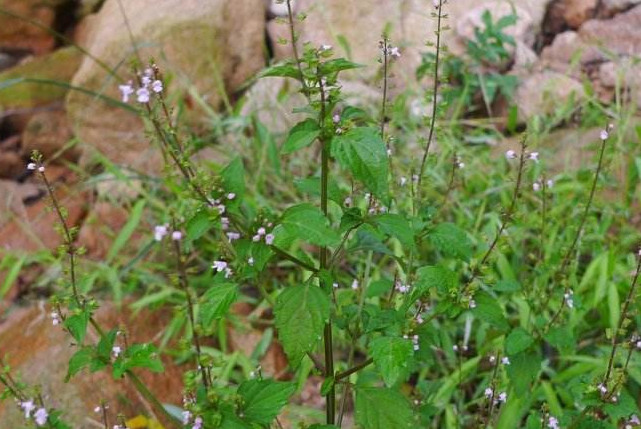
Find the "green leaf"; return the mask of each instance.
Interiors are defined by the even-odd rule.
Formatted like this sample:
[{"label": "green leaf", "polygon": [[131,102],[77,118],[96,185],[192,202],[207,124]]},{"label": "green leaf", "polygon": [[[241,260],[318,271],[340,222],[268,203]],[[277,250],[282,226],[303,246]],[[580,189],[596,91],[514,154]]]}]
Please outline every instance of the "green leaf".
[{"label": "green leaf", "polygon": [[439,266],[426,266],[418,269],[416,274],[418,275],[416,285],[421,294],[426,292],[433,287],[440,293],[448,293],[457,289],[458,283],[458,279],[457,274],[445,267]]},{"label": "green leaf", "polygon": [[468,261],[472,254],[472,244],[466,233],[457,226],[451,223],[440,223],[430,232],[428,237],[433,246],[447,257],[459,258]]},{"label": "green leaf", "polygon": [[330,315],[330,302],[326,293],[316,286],[308,284],[302,286],[293,286],[286,289],[279,295],[274,308],[276,327],[278,331],[279,339],[282,344],[292,366],[296,367],[307,352],[313,351],[316,345],[320,342],[324,327]]},{"label": "green leaf", "polygon": [[321,386],[320,392],[322,396],[326,396],[328,395],[335,384],[335,380],[333,376],[325,378]]},{"label": "green leaf", "polygon": [[515,292],[521,290],[521,286],[519,282],[515,280],[504,279],[497,282],[493,289],[493,290],[503,292]]},{"label": "green leaf", "polygon": [[234,193],[236,197],[231,201],[234,202],[241,201],[245,191],[245,170],[241,157],[236,157],[225,167],[221,173],[221,176],[224,188],[227,193]]},{"label": "green leaf", "polygon": [[71,316],[66,318],[64,322],[64,326],[68,329],[73,338],[80,344],[82,344],[86,335],[88,323],[90,317],[90,313],[86,311]]},{"label": "green leaf", "polygon": [[196,213],[194,215],[191,219],[189,219],[185,227],[186,231],[186,238],[189,240],[195,240],[201,237],[209,230],[214,226],[214,221],[210,214],[204,210]]},{"label": "green leaf", "polygon": [[294,383],[278,382],[271,380],[250,380],[242,383],[238,389],[238,394],[243,398],[244,402],[242,408],[243,419],[262,425],[269,425],[280,412],[283,407],[287,404],[289,397],[296,391],[296,386]]},{"label": "green leaf", "polygon": [[102,336],[97,346],[97,356],[106,360],[110,358],[117,334],[117,329],[113,329]]},{"label": "green leaf", "polygon": [[343,58],[338,58],[326,62],[321,64],[319,68],[322,75],[327,75],[336,72],[352,69],[364,67],[365,66],[350,61]]},{"label": "green leaf", "polygon": [[365,429],[375,429],[412,428],[416,427],[412,410],[410,405],[406,398],[398,391],[387,388],[365,387],[358,387],[356,391],[355,414],[356,421],[360,428]]},{"label": "green leaf", "polygon": [[373,218],[374,223],[385,233],[395,237],[406,247],[415,247],[413,231],[408,221],[402,216],[398,214],[381,214]]},{"label": "green leaf", "polygon": [[300,239],[309,243],[321,246],[336,245],[340,240],[340,236],[332,229],[328,226],[329,222],[323,213],[316,207],[308,203],[304,203],[291,207],[284,212],[281,224],[284,229],[290,234],[296,236]]},{"label": "green leaf", "polygon": [[140,199],[131,210],[128,220],[114,241],[106,257],[106,264],[108,265],[129,241],[136,228],[140,222],[145,205],[146,200]]},{"label": "green leaf", "polygon": [[413,357],[413,346],[410,340],[397,337],[379,337],[372,341],[369,346],[369,352],[372,357],[377,368],[381,374],[386,385],[389,387],[393,386],[400,381],[404,381],[409,374],[409,363]]},{"label": "green leaf", "polygon": [[121,378],[124,373],[129,370],[135,368],[146,368],[158,373],[164,371],[164,367],[158,355],[156,347],[150,344],[135,344],[125,349],[124,353],[113,363],[113,378]]},{"label": "green leaf", "polygon": [[536,378],[541,368],[541,357],[537,352],[525,351],[510,357],[510,364],[506,367],[509,378],[517,396],[521,397],[530,392],[530,386]]},{"label": "green leaf", "polygon": [[199,313],[202,325],[205,327],[210,327],[214,321],[224,317],[227,313],[230,307],[237,298],[238,293],[237,286],[232,283],[213,284],[201,298],[200,311]]},{"label": "green leaf", "polygon": [[281,149],[281,154],[289,154],[308,146],[313,143],[320,134],[321,130],[317,122],[312,119],[307,119],[295,125],[290,131],[286,140]]},{"label": "green leaf", "polygon": [[288,77],[298,79],[300,79],[300,74],[298,68],[294,64],[290,63],[282,63],[270,67],[262,71],[259,76],[262,77]]},{"label": "green leaf", "polygon": [[506,353],[511,356],[521,352],[525,350],[534,342],[534,338],[526,331],[522,328],[518,327],[518,328],[513,329],[506,339],[505,343]]},{"label": "green leaf", "polygon": [[68,382],[70,379],[84,368],[90,365],[94,357],[94,349],[91,347],[82,347],[76,351],[69,361],[68,371],[64,382]]},{"label": "green leaf", "polygon": [[559,350],[563,354],[571,354],[574,350],[576,346],[576,340],[571,328],[567,326],[561,326],[550,329],[549,332],[543,338],[551,345]]},{"label": "green leaf", "polygon": [[477,293],[474,298],[476,302],[476,307],[472,311],[473,314],[480,319],[492,325],[500,330],[505,331],[509,330],[510,326],[504,315],[503,310],[496,299],[485,293]]},{"label": "green leaf", "polygon": [[380,136],[378,130],[367,127],[359,127],[350,130],[344,134],[334,137],[332,144],[332,154],[344,168],[348,169],[357,180],[378,197],[384,197],[388,192],[388,159],[385,145]]}]

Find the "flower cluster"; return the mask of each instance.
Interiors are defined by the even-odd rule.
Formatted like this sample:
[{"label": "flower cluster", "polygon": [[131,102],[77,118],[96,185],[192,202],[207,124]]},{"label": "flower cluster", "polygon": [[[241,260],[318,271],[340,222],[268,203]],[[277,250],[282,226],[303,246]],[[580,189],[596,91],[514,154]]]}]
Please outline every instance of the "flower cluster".
[{"label": "flower cluster", "polygon": [[33,418],[37,426],[44,426],[47,422],[48,418],[48,414],[47,410],[43,407],[36,407],[34,401],[30,399],[31,400],[20,402],[19,405],[22,410],[23,410],[25,419],[29,419]]},{"label": "flower cluster", "polygon": [[57,312],[52,312],[50,316],[51,316],[52,321],[52,325],[55,326],[59,325],[61,322],[61,317],[59,313]]},{"label": "flower cluster", "polygon": [[[262,239],[264,238],[266,244],[268,245],[272,245],[275,238],[275,237],[273,233],[267,233],[267,231],[265,227],[260,227],[252,238],[253,243],[254,242],[258,242]],[[269,222],[268,227],[270,227],[273,225]]]},{"label": "flower cluster", "polygon": [[570,309],[574,308],[573,293],[573,291],[569,289],[564,294],[564,299],[566,304]]},{"label": "flower cluster", "polygon": [[[169,227],[168,223],[163,225],[158,225],[154,227],[154,240],[159,242],[162,241],[165,236],[169,234]],[[176,230],[171,233],[172,240],[176,241],[180,241],[182,238],[182,232]]]},{"label": "flower cluster", "polygon": [[[540,191],[543,187],[543,181],[540,179],[533,183],[532,187],[535,192],[536,192]],[[550,189],[554,186],[554,182],[552,179],[548,179],[545,183],[546,188]]]},{"label": "flower cluster", "polygon": [[42,173],[45,171],[45,167],[42,165],[38,165],[34,162],[31,162],[27,164],[27,170],[34,171],[37,169],[38,172]]},{"label": "flower cluster", "polygon": [[405,294],[409,292],[411,288],[411,285],[408,285],[402,284],[398,279],[395,284],[395,290],[400,293],[403,294]]},{"label": "flower cluster", "polygon": [[[411,340],[413,345],[413,349],[414,351],[418,351],[420,349],[419,344],[419,336],[415,334],[413,336],[412,334]],[[404,335],[403,338],[405,339],[409,339],[411,338],[407,335]]]},{"label": "flower cluster", "polygon": [[229,267],[227,262],[221,260],[217,260],[213,262],[212,268],[217,272],[224,272],[225,274],[225,278],[230,278],[233,274],[233,270]]},{"label": "flower cluster", "polygon": [[556,417],[550,416],[548,419],[548,421],[547,425],[548,429],[560,429],[560,427],[558,419]]},{"label": "flower cluster", "polygon": [[156,74],[153,68],[150,67],[145,70],[140,77],[137,89],[131,81],[118,87],[121,94],[122,100],[124,103],[128,103],[131,96],[135,94],[137,102],[145,104],[150,102],[152,93],[158,94],[162,93],[164,89],[162,81],[156,78]]},{"label": "flower cluster", "polygon": [[489,387],[484,390],[484,396],[489,400],[493,400],[495,404],[501,403],[505,403],[507,400],[507,394],[506,392],[502,392],[495,396],[495,392],[493,388]]},{"label": "flower cluster", "polygon": [[385,56],[389,57],[393,59],[397,59],[401,57],[401,54],[399,48],[391,45],[386,45],[382,40],[379,45],[382,53]]}]

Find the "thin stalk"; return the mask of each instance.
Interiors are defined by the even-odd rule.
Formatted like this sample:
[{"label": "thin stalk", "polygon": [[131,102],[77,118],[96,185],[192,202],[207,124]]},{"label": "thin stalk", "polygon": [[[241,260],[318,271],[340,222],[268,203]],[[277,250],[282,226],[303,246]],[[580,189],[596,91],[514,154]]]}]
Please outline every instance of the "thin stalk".
[{"label": "thin stalk", "polygon": [[492,414],[494,410],[494,406],[496,393],[496,380],[499,364],[500,366],[500,351],[496,357],[495,365],[493,371],[492,378],[490,382],[490,386],[492,390],[492,394],[489,400],[490,402],[489,407],[488,414],[485,426],[486,429],[488,428],[492,418]]},{"label": "thin stalk", "polygon": [[434,67],[434,79],[432,91],[432,111],[428,136],[420,167],[417,185],[417,197],[420,202],[421,194],[421,185],[429,150],[432,142],[435,125],[437,109],[437,97],[438,93],[440,52],[441,36],[442,6],[443,0],[440,0],[437,8],[437,25],[436,34],[437,38],[436,43],[436,53]]},{"label": "thin stalk", "polygon": [[298,70],[299,74],[299,78],[302,88],[303,93],[307,99],[307,101],[311,103],[310,92],[305,81],[304,74],[302,68],[297,46],[296,41],[295,31],[294,24],[294,18],[292,9],[291,4],[291,0],[286,0],[287,7],[288,13],[288,21],[292,46],[292,51]]},{"label": "thin stalk", "polygon": [[624,322],[627,317],[627,313],[631,304],[634,300],[638,279],[641,272],[641,255],[639,255],[636,270],[623,308],[616,329],[613,333],[612,338],[612,348],[608,362],[608,366],[604,381],[604,385],[607,387],[614,363],[615,356],[618,345],[618,335],[622,327]]},{"label": "thin stalk", "polygon": [[357,365],[342,372],[337,373],[335,376],[335,382],[342,380],[357,372],[373,363],[373,359],[372,358],[368,358],[368,359]]},{"label": "thin stalk", "polygon": [[176,258],[180,286],[186,296],[189,321],[191,325],[194,346],[196,350],[196,361],[198,369],[201,373],[201,374],[206,392],[209,388],[209,375],[207,369],[202,362],[202,358],[201,343],[196,324],[194,312],[194,307],[191,295],[188,281],[186,268],[183,262],[181,248],[179,240],[173,240],[173,245]]},{"label": "thin stalk", "polygon": [[388,85],[388,65],[389,61],[388,56],[388,41],[387,37],[384,37],[382,42],[383,60],[383,89],[381,110],[380,119],[380,132],[382,140],[385,141],[385,120],[387,99]]}]

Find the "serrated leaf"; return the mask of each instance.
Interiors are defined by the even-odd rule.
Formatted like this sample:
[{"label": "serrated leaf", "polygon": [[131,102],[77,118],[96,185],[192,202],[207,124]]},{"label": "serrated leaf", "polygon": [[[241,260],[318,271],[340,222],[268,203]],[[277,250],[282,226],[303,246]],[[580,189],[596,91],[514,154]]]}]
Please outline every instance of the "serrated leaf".
[{"label": "serrated leaf", "polygon": [[386,385],[389,387],[396,385],[399,381],[404,381],[409,374],[409,363],[413,356],[413,344],[407,339],[395,337],[380,337],[373,340],[369,346],[369,352]]},{"label": "serrated leaf", "polygon": [[211,216],[208,212],[203,210],[198,212],[191,217],[187,222],[185,229],[186,229],[186,238],[189,240],[195,240],[201,237],[209,230],[213,227],[215,222]]},{"label": "serrated leaf", "polygon": [[377,215],[373,218],[373,222],[385,233],[395,237],[406,247],[415,247],[414,238],[414,233],[408,221],[402,216],[398,214],[391,214],[386,214]]},{"label": "serrated leaf", "polygon": [[340,237],[337,232],[332,229],[328,226],[329,222],[323,213],[316,207],[308,203],[304,203],[291,207],[284,212],[281,224],[284,229],[290,234],[295,236],[300,239],[309,243],[321,246],[335,245],[340,241]]},{"label": "serrated leaf", "polygon": [[295,383],[279,382],[271,380],[250,380],[242,383],[238,389],[238,393],[243,399],[242,411],[243,419],[253,423],[264,425],[269,425],[280,412],[296,389]]},{"label": "serrated leaf", "polygon": [[65,378],[65,382],[69,382],[70,378],[79,372],[84,368],[89,366],[94,357],[94,351],[92,347],[82,347],[75,352],[72,356],[69,361],[68,370],[67,374]]},{"label": "serrated leaf", "polygon": [[221,173],[221,176],[224,188],[227,193],[234,193],[235,197],[232,202],[240,201],[244,195],[245,189],[245,170],[241,157],[236,157],[225,167]]},{"label": "serrated leaf", "polygon": [[279,295],[274,308],[276,326],[280,342],[282,343],[291,365],[296,367],[307,352],[311,352],[320,341],[325,324],[329,318],[330,312],[330,302],[328,296],[318,286],[307,285],[288,287]]},{"label": "serrated leaf", "polygon": [[468,261],[472,254],[472,244],[465,232],[457,226],[451,223],[439,223],[428,235],[430,241],[434,247],[448,257],[459,258]]},{"label": "serrated leaf", "polygon": [[506,339],[505,344],[506,353],[511,356],[521,352],[525,350],[534,342],[534,338],[526,331],[522,328],[519,327],[512,330]]},{"label": "serrated leaf", "polygon": [[477,293],[475,297],[476,307],[471,310],[473,314],[480,319],[492,325],[498,329],[504,331],[509,330],[510,326],[501,307],[498,303],[496,299],[485,293]]},{"label": "serrated leaf", "polygon": [[510,365],[506,366],[506,371],[517,396],[521,397],[529,392],[530,385],[533,383],[541,368],[541,357],[537,352],[529,351],[525,351],[510,357]]},{"label": "serrated leaf", "polygon": [[68,329],[73,338],[80,344],[82,344],[86,335],[88,323],[90,316],[89,312],[83,311],[84,312],[67,317],[64,322],[64,326]]},{"label": "serrated leaf", "polygon": [[360,428],[367,429],[415,428],[416,427],[412,410],[408,400],[398,391],[387,388],[365,387],[358,387],[356,391],[355,414],[356,421]]},{"label": "serrated leaf", "polygon": [[277,64],[267,68],[260,73],[260,77],[288,77],[298,79],[300,78],[300,74],[298,68],[294,64],[288,63],[284,63],[280,64]]},{"label": "serrated leaf", "polygon": [[201,323],[205,327],[210,327],[214,321],[224,317],[227,313],[230,307],[236,300],[238,293],[237,286],[232,283],[219,283],[210,287],[201,298],[201,301],[199,314]]},{"label": "serrated leaf", "polygon": [[388,193],[388,161],[386,147],[377,130],[367,127],[358,127],[350,130],[344,134],[335,137],[332,142],[332,154],[342,166],[350,171],[355,179],[359,181],[376,196],[383,197]]},{"label": "serrated leaf", "polygon": [[565,326],[561,326],[557,327],[551,328],[547,334],[545,334],[544,339],[551,345],[559,350],[563,354],[569,354],[573,352],[576,346],[576,340],[574,335],[572,331],[569,327]]},{"label": "serrated leaf", "polygon": [[426,292],[433,287],[440,293],[448,293],[457,288],[458,280],[457,274],[445,267],[439,266],[427,266],[417,269],[417,276],[418,274],[416,285],[421,294]]},{"label": "serrated leaf", "polygon": [[135,344],[126,348],[124,352],[113,364],[113,369],[112,373],[114,378],[121,378],[124,373],[129,370],[135,368],[146,368],[154,372],[164,372],[164,367],[158,355],[156,347],[150,344]]},{"label": "serrated leaf", "polygon": [[289,154],[308,146],[313,143],[320,134],[321,130],[317,122],[312,119],[307,119],[295,125],[290,131],[284,144],[281,149],[281,154]]}]

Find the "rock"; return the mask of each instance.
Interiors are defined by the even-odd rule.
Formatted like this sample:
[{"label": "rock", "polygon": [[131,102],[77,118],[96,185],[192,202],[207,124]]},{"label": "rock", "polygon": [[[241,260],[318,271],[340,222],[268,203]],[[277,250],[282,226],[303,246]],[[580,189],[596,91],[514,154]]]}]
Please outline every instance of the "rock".
[{"label": "rock", "polygon": [[[218,108],[225,98],[234,93],[255,73],[264,66],[264,43],[265,21],[263,0],[230,1],[168,0],[161,2],[150,0],[130,0],[123,3],[140,59],[145,63],[153,57],[164,74],[172,77],[168,90],[171,99],[184,97],[193,89],[210,107]],[[150,148],[142,122],[136,114],[78,93],[70,93],[67,99],[66,107],[74,128],[74,134],[83,142],[102,153],[113,162],[148,171],[157,169],[160,160],[157,149]],[[92,54],[104,60],[109,68],[117,71],[120,79],[116,79],[92,59],[87,56],[72,81],[74,85],[101,92],[113,98],[120,99],[117,86],[118,80],[127,81],[133,76],[126,68],[117,68],[122,64],[130,64],[135,55],[131,48],[131,41],[117,0],[107,0],[96,15],[88,17],[92,20],[77,41]],[[90,159],[91,153],[83,154],[83,164]],[[186,103],[187,109],[196,103]]]},{"label": "rock", "polygon": [[0,180],[0,228],[13,217],[12,214],[19,218],[26,217],[26,203],[30,200],[37,199],[41,194],[39,187],[32,183],[21,183],[11,180]]},{"label": "rock", "polygon": [[[21,379],[29,384],[41,386],[43,397],[47,404],[63,411],[65,420],[74,428],[102,427],[101,419],[92,410],[104,400],[109,405],[108,414],[110,422],[114,422],[119,412],[129,418],[139,415],[153,415],[151,407],[137,392],[127,379],[113,380],[108,370],[91,374],[85,369],[65,384],[64,380],[69,359],[76,350],[69,335],[58,326],[52,326],[49,309],[42,303],[35,303],[25,308],[14,308],[0,325],[0,342],[3,346],[2,352],[15,375],[19,374]],[[107,329],[119,327],[126,330],[129,343],[152,342],[168,321],[161,311],[151,312],[143,310],[134,314],[126,308],[119,308],[116,304],[103,303],[95,318]],[[166,372],[158,374],[145,370],[135,371],[161,402],[181,405],[182,368],[163,358]],[[18,428],[25,426],[24,415],[12,401],[2,401],[0,405],[0,417],[3,427]],[[87,337],[88,342],[95,343],[98,339],[91,329]]]},{"label": "rock", "polygon": [[[9,13],[0,13],[0,49],[7,49],[11,50],[20,49],[28,50],[37,55],[43,54],[52,50],[56,44],[53,35],[46,30],[53,26],[56,16],[56,8],[69,0],[4,0],[1,7]],[[32,24],[28,20],[37,22],[39,26]]]},{"label": "rock", "polygon": [[22,136],[22,146],[24,155],[28,155],[35,150],[39,151],[47,161],[54,161],[59,157],[72,162],[77,160],[78,156],[78,149],[75,147],[66,147],[72,137],[71,128],[66,115],[64,111],[60,110],[44,111],[35,114],[28,122]]},{"label": "rock", "polygon": [[[128,211],[121,206],[105,201],[99,201],[91,207],[88,215],[84,221],[79,232],[78,241],[81,246],[85,247],[87,253],[87,257],[96,260],[104,260],[115,239],[126,223],[130,216]],[[141,236],[133,236],[130,240],[131,246],[135,246]]]},{"label": "rock", "polygon": [[641,4],[641,0],[601,0],[599,8],[599,18],[610,18],[617,14],[628,10],[636,6]]},{"label": "rock", "polygon": [[16,57],[3,52],[0,52],[0,71],[3,71],[12,67],[17,64],[18,60],[18,58]]},{"label": "rock", "polygon": [[[62,100],[68,91],[63,85],[68,84],[79,66],[82,54],[74,47],[65,47],[46,55],[29,59],[12,68],[0,73],[0,81],[5,85],[0,92],[0,112],[6,116],[19,109],[28,109],[53,103]],[[36,79],[46,81],[57,82],[58,84],[21,81],[27,79]],[[9,84],[12,80],[16,83]]]},{"label": "rock", "polygon": [[520,80],[514,96],[515,102],[518,108],[519,122],[523,123],[536,115],[546,114],[550,114],[554,113],[555,109],[565,104],[573,97],[574,100],[581,100],[585,95],[582,84],[581,83],[563,74],[550,71],[543,71],[526,76]]},{"label": "rock", "polygon": [[25,165],[18,152],[14,151],[0,151],[0,179],[14,179],[18,177],[25,169]]},{"label": "rock", "polygon": [[567,26],[572,29],[577,29],[585,22],[595,16],[598,0],[564,0],[561,2],[563,9],[563,17]]}]

